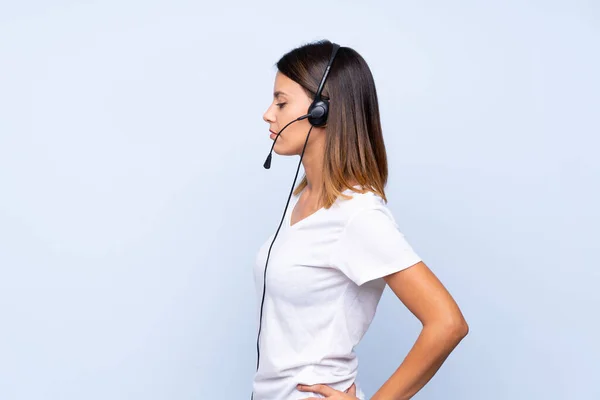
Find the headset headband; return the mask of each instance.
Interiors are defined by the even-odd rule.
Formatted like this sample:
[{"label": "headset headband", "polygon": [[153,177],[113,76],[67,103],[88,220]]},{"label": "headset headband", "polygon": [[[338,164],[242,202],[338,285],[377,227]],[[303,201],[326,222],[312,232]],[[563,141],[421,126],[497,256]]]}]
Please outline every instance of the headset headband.
[{"label": "headset headband", "polygon": [[329,73],[330,69],[338,50],[339,50],[340,46],[338,44],[334,43],[333,44],[333,48],[331,56],[323,76],[320,84],[316,93],[315,99],[320,99],[323,88],[327,77]]},{"label": "headset headband", "polygon": [[308,120],[312,125],[317,127],[325,125],[327,120],[329,105],[329,101],[321,98],[322,91],[335,57],[340,47],[337,43],[332,43],[333,47],[331,56],[320,83],[313,101],[308,110]]}]

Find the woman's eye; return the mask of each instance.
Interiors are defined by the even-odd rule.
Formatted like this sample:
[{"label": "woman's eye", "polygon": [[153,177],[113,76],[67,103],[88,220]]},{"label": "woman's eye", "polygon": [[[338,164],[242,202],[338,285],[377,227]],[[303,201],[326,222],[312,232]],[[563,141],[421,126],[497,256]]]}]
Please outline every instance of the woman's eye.
[{"label": "woman's eye", "polygon": [[281,110],[285,105],[286,103],[279,103],[275,105],[278,106]]}]

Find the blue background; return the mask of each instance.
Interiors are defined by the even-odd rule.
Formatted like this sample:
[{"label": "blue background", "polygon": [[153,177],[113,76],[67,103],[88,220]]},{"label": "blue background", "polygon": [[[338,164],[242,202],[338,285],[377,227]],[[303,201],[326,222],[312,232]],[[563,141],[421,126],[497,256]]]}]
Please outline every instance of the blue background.
[{"label": "blue background", "polygon": [[[600,166],[599,158],[600,62],[600,5],[593,1],[390,1],[280,2],[114,1],[3,1],[0,5],[0,400],[248,399],[254,370],[257,302],[251,273],[256,251],[278,225],[299,158],[274,156],[272,170],[261,167],[272,143],[262,115],[271,102],[276,60],[292,48],[323,37],[357,50],[368,61],[376,81],[390,168],[388,203],[407,239],[455,297],[470,324],[470,333],[416,399],[599,399],[600,389],[593,382],[600,372],[599,282]],[[387,288],[370,330],[359,346],[360,381],[369,397],[394,372],[418,335],[420,324]]]}]

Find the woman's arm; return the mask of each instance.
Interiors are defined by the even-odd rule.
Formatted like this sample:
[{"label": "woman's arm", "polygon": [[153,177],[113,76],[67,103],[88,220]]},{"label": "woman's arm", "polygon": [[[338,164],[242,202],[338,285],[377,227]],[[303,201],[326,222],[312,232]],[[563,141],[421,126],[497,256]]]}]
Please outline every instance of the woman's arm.
[{"label": "woman's arm", "polygon": [[422,261],[410,267],[385,277],[386,282],[401,301],[420,321],[423,326],[422,330],[415,343],[397,370],[374,395],[370,400],[400,400],[409,399],[417,393],[433,376],[441,366],[451,352],[468,333],[468,326],[458,306],[450,294],[433,273]]}]

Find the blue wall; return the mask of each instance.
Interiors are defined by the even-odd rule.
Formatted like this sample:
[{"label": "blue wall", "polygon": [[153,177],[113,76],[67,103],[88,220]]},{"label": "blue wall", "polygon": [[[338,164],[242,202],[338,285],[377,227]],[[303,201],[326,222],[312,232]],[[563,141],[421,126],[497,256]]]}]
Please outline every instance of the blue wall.
[{"label": "blue wall", "polygon": [[[600,94],[600,6],[592,1],[418,2],[325,2],[320,18],[305,3],[269,2],[113,1],[4,2],[0,7],[0,400],[248,399],[255,363],[256,301],[251,272],[256,250],[277,227],[299,159],[275,156],[270,172],[261,168],[271,144],[262,115],[271,101],[275,62],[286,50],[323,37],[356,49],[368,61],[376,80],[390,168],[388,203],[406,237],[455,297],[470,324],[470,333],[416,399],[599,399],[600,391],[593,380],[599,375],[598,314],[600,195],[599,126]],[[372,326],[358,348],[361,383],[371,396],[398,366],[418,335],[420,323],[387,289]]]}]

